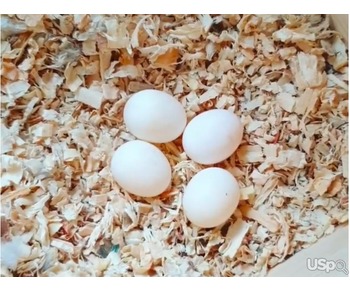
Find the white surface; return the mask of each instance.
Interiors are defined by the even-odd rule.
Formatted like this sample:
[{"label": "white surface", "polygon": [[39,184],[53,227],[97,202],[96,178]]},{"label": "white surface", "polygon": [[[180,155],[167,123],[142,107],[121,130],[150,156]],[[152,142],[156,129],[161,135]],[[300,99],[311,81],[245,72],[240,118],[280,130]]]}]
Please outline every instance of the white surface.
[{"label": "white surface", "polygon": [[121,187],[133,194],[146,197],[152,197],[160,194],[165,191],[170,184],[171,180],[171,167],[165,155],[155,146],[147,142],[136,140],[121,145],[114,153],[111,162],[111,171],[114,178]]},{"label": "white surface", "polygon": [[191,159],[199,163],[208,165],[220,162],[232,155],[239,145],[242,139],[243,133],[243,127],[239,117],[228,110],[216,109],[204,112],[193,118],[186,127],[183,136],[183,146],[186,153]]},{"label": "white surface", "polygon": [[238,205],[240,193],[239,192],[239,186],[235,178],[227,171],[223,169],[214,167],[202,170],[194,176],[188,184],[185,190],[183,200],[183,206],[186,216],[191,222],[200,227],[209,228],[223,224],[233,213]]},{"label": "white surface", "polygon": [[124,121],[129,131],[139,139],[154,143],[165,143],[174,140],[181,135],[186,125],[187,121],[186,113],[181,103],[172,96],[164,92],[156,90],[143,90],[132,95],[125,105],[124,112]]}]

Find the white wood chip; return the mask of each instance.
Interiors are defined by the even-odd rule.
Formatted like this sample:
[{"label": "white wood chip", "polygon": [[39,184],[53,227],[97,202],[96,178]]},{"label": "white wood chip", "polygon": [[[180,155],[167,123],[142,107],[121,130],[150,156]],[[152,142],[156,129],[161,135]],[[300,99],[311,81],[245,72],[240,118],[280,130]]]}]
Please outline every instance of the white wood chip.
[{"label": "white wood chip", "polygon": [[4,187],[9,186],[13,183],[14,184],[19,184],[23,176],[23,168],[22,163],[15,158],[15,157],[7,155],[2,155],[1,160],[1,168],[5,170],[5,171],[1,176],[1,187]]},{"label": "white wood chip", "polygon": [[101,106],[103,98],[103,93],[99,91],[93,89],[89,89],[84,87],[80,87],[82,88],[79,88],[75,96],[75,98],[79,101],[96,109],[99,109]]},{"label": "white wood chip", "polygon": [[28,257],[29,257],[31,251],[31,247],[29,246],[28,245],[22,236],[14,236],[11,241],[3,242],[2,240],[1,245],[1,266],[13,270],[15,270],[20,260],[22,260]]},{"label": "white wood chip", "polygon": [[30,86],[30,84],[26,81],[22,80],[18,80],[18,81],[9,84],[5,87],[5,91],[7,95],[13,99],[16,99],[24,95],[28,90]]},{"label": "white wood chip", "polygon": [[219,252],[221,253],[223,257],[226,257],[230,259],[233,259],[241,245],[242,241],[246,235],[251,225],[248,223],[240,219],[237,219],[235,223],[230,226],[228,231],[227,234],[226,239],[223,245],[219,248]]},{"label": "white wood chip", "polygon": [[32,133],[37,137],[44,138],[51,137],[53,134],[53,125],[51,124],[38,123],[34,128]]},{"label": "white wood chip", "polygon": [[63,157],[64,161],[73,161],[75,159],[80,157],[80,153],[75,149],[68,149],[64,150],[64,155]]},{"label": "white wood chip", "polygon": [[218,88],[213,87],[211,88],[200,96],[199,99],[199,104],[201,104],[217,97],[219,94]]},{"label": "white wood chip", "polygon": [[280,226],[279,225],[278,223],[266,214],[257,210],[255,210],[248,206],[245,206],[241,208],[242,214],[247,218],[255,220],[264,226],[269,230],[274,233],[278,231]]},{"label": "white wood chip", "polygon": [[343,176],[346,178],[348,178],[348,154],[344,155],[341,157],[342,163]]},{"label": "white wood chip", "polygon": [[279,93],[276,98],[277,102],[281,108],[282,108],[286,111],[290,113],[294,111],[293,110],[295,105],[295,100],[293,96],[289,93],[283,92],[285,93]]},{"label": "white wood chip", "polygon": [[258,129],[264,125],[264,122],[262,121],[251,120],[253,121],[249,122],[247,126],[246,127],[246,131],[249,133],[253,132]]},{"label": "white wood chip", "polygon": [[62,240],[54,238],[51,242],[51,246],[56,247],[58,250],[63,251],[69,254],[73,254],[74,252],[74,248],[73,243]]},{"label": "white wood chip", "polygon": [[240,189],[240,200],[247,200],[251,198],[251,197],[255,195],[255,190],[253,185],[250,185],[250,186],[243,188]]},{"label": "white wood chip", "polygon": [[243,145],[245,146],[241,146],[237,151],[238,158],[243,162],[246,163],[262,162],[264,160],[261,146],[257,145]]}]

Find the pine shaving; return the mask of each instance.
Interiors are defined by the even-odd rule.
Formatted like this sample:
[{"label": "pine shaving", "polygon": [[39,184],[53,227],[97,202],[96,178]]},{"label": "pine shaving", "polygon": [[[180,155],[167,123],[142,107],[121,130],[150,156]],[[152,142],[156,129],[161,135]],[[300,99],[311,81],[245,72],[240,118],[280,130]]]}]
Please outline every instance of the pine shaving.
[{"label": "pine shaving", "polygon": [[261,162],[264,160],[263,155],[262,148],[258,145],[249,146],[251,145],[245,145],[247,146],[242,146],[238,149],[237,154],[239,158],[242,162],[247,163]]},{"label": "pine shaving", "polygon": [[237,219],[235,223],[231,225],[227,233],[226,240],[226,242],[221,246],[219,250],[221,254],[225,257],[232,259],[233,259],[241,245],[242,241],[244,238],[250,227],[250,224],[246,222],[241,219]]},{"label": "pine shaving", "polygon": [[103,93],[100,91],[92,89],[89,89],[82,87],[77,91],[76,97],[75,98],[79,101],[96,109],[99,109],[101,106],[103,98]]},{"label": "pine shaving", "polygon": [[[1,70],[1,276],[262,276],[278,264],[348,222],[348,57],[347,46],[339,34],[329,27],[329,17],[324,15],[156,15],[65,15],[1,15]],[[167,157],[172,167],[173,183],[165,193],[155,198],[140,198],[126,192],[113,180],[110,171],[110,162],[113,151],[124,143],[136,139],[123,124],[123,108],[129,97],[136,92],[149,88],[167,91],[181,102],[189,120],[204,111],[216,108],[231,110],[240,117],[244,125],[243,141],[235,153],[218,165],[235,175],[241,190],[239,207],[224,225],[209,229],[201,229],[187,221],[182,210],[183,190],[194,175],[205,167],[187,159],[180,139],[158,146]]]},{"label": "pine shaving", "polygon": [[252,219],[257,221],[264,226],[270,231],[273,233],[277,232],[279,228],[279,227],[278,223],[265,214],[256,210],[253,209],[248,206],[245,206],[240,209],[242,212],[243,216],[248,217],[246,218]]}]

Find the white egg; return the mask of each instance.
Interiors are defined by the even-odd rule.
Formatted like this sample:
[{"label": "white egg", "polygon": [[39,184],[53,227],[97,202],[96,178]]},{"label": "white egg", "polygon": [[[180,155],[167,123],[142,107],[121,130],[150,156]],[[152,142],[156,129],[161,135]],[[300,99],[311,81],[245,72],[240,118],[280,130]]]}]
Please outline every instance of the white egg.
[{"label": "white egg", "polygon": [[111,172],[113,177],[120,186],[130,193],[140,196],[147,197],[151,197],[159,195],[167,189],[171,182],[171,167],[165,155],[155,146],[147,142],[137,140],[125,143],[118,148],[113,155],[111,162]]},{"label": "white egg", "polygon": [[181,103],[172,96],[164,92],[156,90],[143,90],[132,95],[125,105],[124,112],[124,121],[129,131],[139,139],[154,143],[164,143],[172,141],[181,135],[186,125],[187,121],[186,113]]},{"label": "white egg", "polygon": [[186,153],[195,162],[208,165],[220,162],[226,159],[233,154],[240,144],[243,136],[243,126],[238,116],[228,110],[218,109],[213,109],[200,114],[192,119],[187,126],[183,134],[183,146]]},{"label": "white egg", "polygon": [[240,195],[238,183],[232,174],[226,170],[220,168],[212,167],[203,170],[196,174],[190,181],[185,189],[183,199],[183,209],[186,216],[192,223],[200,227],[207,228],[215,227],[224,223],[231,217],[238,205]]}]

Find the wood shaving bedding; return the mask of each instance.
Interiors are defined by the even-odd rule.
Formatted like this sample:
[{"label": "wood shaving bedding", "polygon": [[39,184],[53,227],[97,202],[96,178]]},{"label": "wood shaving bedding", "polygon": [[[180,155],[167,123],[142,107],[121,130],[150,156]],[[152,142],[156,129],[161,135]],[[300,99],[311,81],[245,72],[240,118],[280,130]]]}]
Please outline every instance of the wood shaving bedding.
[{"label": "wood shaving bedding", "polygon": [[[1,275],[9,276],[260,276],[276,265],[348,221],[348,58],[346,46],[337,32],[330,29],[328,16],[320,15],[2,15],[1,72]],[[235,175],[241,187],[241,203],[232,218],[223,225],[213,229],[201,229],[187,222],[181,207],[183,190],[189,180],[204,167],[188,160],[179,140],[159,146],[169,159],[173,172],[172,187],[157,198],[139,198],[125,192],[113,181],[109,169],[110,158],[116,148],[127,141],[135,139],[123,125],[122,108],[132,93],[148,88],[153,88],[171,93],[183,104],[189,119],[210,108],[230,109],[240,116],[245,127],[244,139],[236,153],[220,165]]]}]

